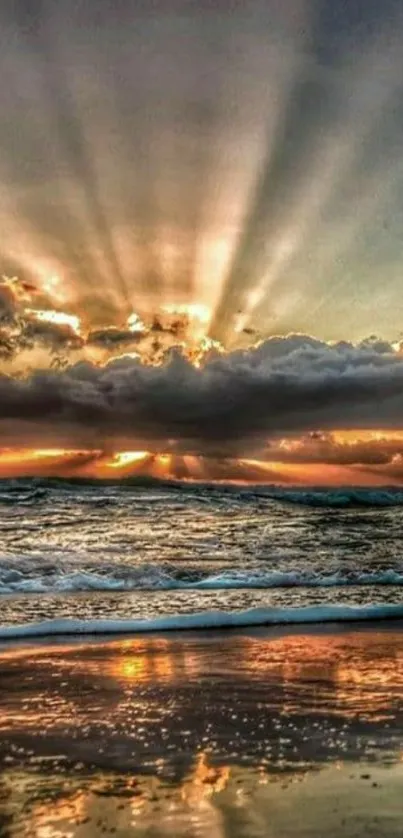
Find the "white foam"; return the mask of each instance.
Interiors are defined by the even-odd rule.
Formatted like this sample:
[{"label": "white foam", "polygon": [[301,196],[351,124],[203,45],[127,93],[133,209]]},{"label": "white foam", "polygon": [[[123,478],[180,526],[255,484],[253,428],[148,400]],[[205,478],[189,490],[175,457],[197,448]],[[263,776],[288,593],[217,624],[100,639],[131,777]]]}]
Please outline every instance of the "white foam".
[{"label": "white foam", "polygon": [[151,591],[178,590],[199,590],[212,591],[219,590],[293,588],[321,588],[359,586],[403,586],[403,573],[392,568],[376,571],[348,572],[338,569],[331,573],[318,572],[313,570],[267,571],[259,569],[249,570],[233,568],[197,579],[188,580],[184,572],[179,579],[175,568],[155,565],[140,565],[129,568],[114,569],[110,566],[104,567],[102,572],[86,569],[74,571],[59,570],[53,573],[43,572],[35,563],[32,568],[25,561],[24,572],[11,567],[8,563],[2,568],[0,562],[0,594],[32,594],[82,592],[130,592],[138,590]]},{"label": "white foam", "polygon": [[105,620],[86,620],[62,619],[0,627],[0,640],[18,639],[34,637],[48,637],[74,635],[100,635],[146,633],[191,630],[207,630],[262,626],[288,625],[293,624],[344,623],[363,621],[377,621],[403,619],[403,605],[381,604],[362,606],[322,605],[297,608],[263,608],[232,612],[210,611],[198,613],[167,616],[153,619]]}]

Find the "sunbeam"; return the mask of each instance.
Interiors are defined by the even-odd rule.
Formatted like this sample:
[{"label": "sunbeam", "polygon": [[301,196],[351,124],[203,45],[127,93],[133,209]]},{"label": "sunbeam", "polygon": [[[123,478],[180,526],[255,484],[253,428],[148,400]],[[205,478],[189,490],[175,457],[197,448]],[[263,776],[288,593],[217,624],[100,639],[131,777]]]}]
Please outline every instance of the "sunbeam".
[{"label": "sunbeam", "polygon": [[[98,7],[92,4],[40,3],[35,14],[24,0],[0,8],[0,22],[4,28],[0,180],[2,189],[0,263],[0,371],[5,389],[15,380],[22,388],[5,410],[5,441],[15,438],[10,417],[24,418],[16,406],[48,376],[60,430],[49,415],[50,434],[61,434],[61,444],[88,450],[89,429],[71,433],[70,420],[83,423],[101,406],[93,447],[118,452],[116,463],[107,466],[108,452],[97,462],[102,471],[151,468],[151,463],[119,460],[119,451],[152,451],[154,473],[204,474],[204,464],[186,458],[207,456],[226,445],[225,457],[259,459],[271,439],[266,396],[257,399],[258,377],[263,395],[282,364],[285,382],[309,378],[310,352],[341,366],[347,376],[350,354],[361,371],[370,352],[376,370],[382,363],[393,371],[401,351],[400,224],[403,169],[401,161],[403,15],[394,0],[346,9],[340,0],[255,1],[247,9],[238,4],[230,16],[225,5],[174,5]],[[156,434],[131,430],[127,416],[147,394],[147,422],[161,423],[155,407],[162,394],[179,392],[181,404],[158,408],[170,426]],[[310,429],[302,422],[301,432],[338,432],[340,418],[325,415],[323,391]],[[354,415],[347,405],[353,429],[379,428],[385,419],[377,410],[370,420],[362,406]],[[116,406],[128,392],[122,440],[117,433]],[[248,415],[247,432],[236,448],[236,429]],[[71,399],[65,413],[60,406],[63,387]],[[395,411],[390,409],[385,427],[396,427]],[[292,419],[287,415],[280,431],[292,432]],[[208,402],[214,390],[216,417]],[[273,390],[273,416],[280,396]],[[219,480],[219,456],[212,468]],[[260,413],[269,427],[261,432]]]},{"label": "sunbeam", "polygon": [[[100,11],[95,31],[91,7],[70,9],[65,0],[52,8],[44,3],[34,18],[22,0],[0,11],[6,37],[3,54],[7,83],[3,93],[4,109],[19,127],[18,136],[9,134],[7,119],[0,130],[2,191],[0,269],[33,285],[48,299],[45,308],[64,309],[90,327],[121,327],[134,312],[149,320],[159,311],[206,311],[204,332],[229,347],[241,346],[272,333],[307,330],[327,339],[344,338],[342,307],[358,312],[354,301],[359,299],[362,311],[352,337],[357,339],[377,330],[361,301],[367,287],[376,287],[379,270],[385,270],[389,301],[398,295],[395,264],[400,254],[395,220],[402,176],[398,140],[402,121],[400,56],[403,31],[401,15],[391,0],[384,8],[366,10],[367,26],[352,57],[350,39],[360,32],[358,15],[347,29],[331,11],[329,1],[265,4],[256,0],[246,14],[240,9],[230,18],[219,9],[206,16],[201,8],[184,17],[181,36],[172,18],[139,12],[137,18],[119,11],[120,48],[108,32],[109,12]],[[18,165],[28,136],[31,149],[24,171]],[[367,241],[377,241],[378,261]],[[100,83],[106,94],[101,99],[95,94]],[[397,317],[389,328],[397,332]],[[90,28],[95,40],[85,37]]]},{"label": "sunbeam", "polygon": [[187,838],[348,835],[401,838],[402,633],[395,628],[403,616],[403,562],[401,554],[403,491],[403,0],[0,0],[0,535],[0,838],[97,838],[102,834]]}]

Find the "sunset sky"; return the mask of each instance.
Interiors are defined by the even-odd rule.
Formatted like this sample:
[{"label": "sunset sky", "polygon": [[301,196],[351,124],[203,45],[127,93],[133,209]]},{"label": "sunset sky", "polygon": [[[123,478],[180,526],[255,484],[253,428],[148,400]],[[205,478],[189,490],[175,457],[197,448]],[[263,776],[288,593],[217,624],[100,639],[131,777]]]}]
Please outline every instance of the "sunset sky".
[{"label": "sunset sky", "polygon": [[398,0],[93,0],[1,0],[0,13],[2,32],[0,106],[0,477],[24,474],[113,477],[141,474],[182,479],[323,484],[386,484],[403,482],[403,6]]}]

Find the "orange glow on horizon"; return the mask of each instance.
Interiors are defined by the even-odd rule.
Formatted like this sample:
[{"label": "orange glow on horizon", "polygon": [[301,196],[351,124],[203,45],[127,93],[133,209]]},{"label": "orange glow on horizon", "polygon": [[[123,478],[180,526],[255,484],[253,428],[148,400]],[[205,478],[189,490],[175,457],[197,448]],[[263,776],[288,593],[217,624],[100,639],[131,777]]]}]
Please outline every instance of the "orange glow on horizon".
[{"label": "orange glow on horizon", "polygon": [[0,452],[0,467],[9,464],[11,465],[25,463],[34,462],[38,460],[50,459],[63,460],[64,458],[73,456],[82,453],[87,453],[75,450],[63,449],[7,449]]},{"label": "orange glow on horizon", "polygon": [[149,452],[145,451],[128,451],[126,452],[120,452],[114,455],[114,459],[110,462],[105,464],[110,468],[115,469],[130,465],[145,460],[149,456]]},{"label": "orange glow on horizon", "polygon": [[384,441],[401,441],[403,444],[403,430],[391,430],[379,429],[377,430],[341,430],[333,431],[331,435],[335,442],[342,443],[353,444],[359,442]]},{"label": "orange glow on horizon", "polygon": [[254,485],[317,486],[321,485],[338,486],[387,486],[403,483],[403,467],[400,474],[400,454],[391,458],[389,471],[382,466],[367,466],[359,464],[331,464],[319,462],[286,462],[253,458],[220,458],[190,454],[170,454],[139,450],[111,452],[87,449],[17,449],[7,448],[0,451],[0,478],[21,477],[78,477],[94,479],[106,479],[138,476],[192,482],[208,482],[220,484]]}]

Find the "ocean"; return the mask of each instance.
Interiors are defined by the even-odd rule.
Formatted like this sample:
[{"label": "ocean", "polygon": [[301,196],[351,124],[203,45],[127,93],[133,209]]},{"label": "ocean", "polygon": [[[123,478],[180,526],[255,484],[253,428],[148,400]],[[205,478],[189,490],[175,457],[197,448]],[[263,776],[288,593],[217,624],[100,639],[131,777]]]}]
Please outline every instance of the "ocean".
[{"label": "ocean", "polygon": [[321,838],[325,833],[337,838],[401,838],[403,694],[403,562],[401,542],[403,492],[397,490],[200,486],[191,484],[89,483],[54,480],[3,480],[0,489],[1,554],[0,565],[0,838],[118,838],[267,838]]},{"label": "ocean", "polygon": [[200,627],[269,623],[363,619],[403,616],[403,583],[402,522],[403,490],[389,489],[243,487],[149,482],[91,483],[53,479],[3,480],[0,485],[0,572],[1,632],[6,636],[30,634],[39,623],[41,634]]}]

